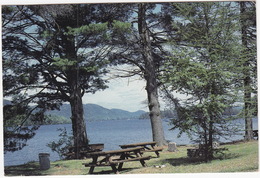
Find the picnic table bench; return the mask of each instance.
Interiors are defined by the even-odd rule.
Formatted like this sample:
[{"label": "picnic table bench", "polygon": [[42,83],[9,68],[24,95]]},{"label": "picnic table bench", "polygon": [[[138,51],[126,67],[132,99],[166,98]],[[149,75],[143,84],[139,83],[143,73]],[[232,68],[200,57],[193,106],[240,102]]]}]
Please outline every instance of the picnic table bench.
[{"label": "picnic table bench", "polygon": [[90,167],[89,172],[89,174],[92,174],[94,171],[95,167],[100,166],[102,167],[107,166],[111,166],[112,170],[117,174],[118,172],[122,170],[123,164],[123,163],[133,161],[140,161],[143,167],[147,167],[146,166],[145,160],[149,160],[150,158],[150,156],[142,156],[141,151],[144,148],[142,147],[135,147],[137,148],[121,149],[122,150],[104,151],[98,152],[86,153],[86,155],[92,158],[92,162],[90,163],[81,163],[86,167]]},{"label": "picnic table bench", "polygon": [[[99,143],[97,144],[87,144],[89,145],[79,147],[80,152],[79,150],[80,157],[84,157],[85,156],[87,152],[95,152],[102,151],[104,148],[104,144]],[[64,154],[64,157],[65,155],[67,159],[74,159],[76,157],[75,153],[76,155],[75,150],[76,149],[73,145],[72,147],[69,147],[69,152]]]},{"label": "picnic table bench", "polygon": [[119,145],[122,149],[129,148],[139,147],[143,147],[144,149],[143,148],[142,152],[155,152],[158,158],[160,156],[159,153],[159,151],[162,151],[163,149],[162,147],[158,147],[156,146],[156,142],[143,142],[141,143],[136,143],[124,145]]}]

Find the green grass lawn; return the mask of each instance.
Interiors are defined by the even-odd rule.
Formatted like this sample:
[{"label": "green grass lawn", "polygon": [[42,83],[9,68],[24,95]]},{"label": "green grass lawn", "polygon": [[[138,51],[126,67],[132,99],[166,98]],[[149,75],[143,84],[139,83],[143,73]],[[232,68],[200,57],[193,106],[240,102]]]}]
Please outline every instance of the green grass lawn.
[{"label": "green grass lawn", "polygon": [[[166,148],[160,155],[160,158],[155,158],[155,153],[146,153],[154,157],[146,162],[149,167],[142,167],[140,162],[130,162],[124,163],[123,170],[119,173],[124,174],[140,174],[163,173],[210,173],[233,172],[254,172],[258,171],[259,167],[258,152],[258,141],[253,141],[249,142],[244,142],[232,144],[221,146],[229,149],[225,151],[225,155],[217,155],[217,158],[212,161],[208,163],[203,162],[198,159],[191,159],[187,157],[187,146],[178,146],[179,152],[168,152]],[[43,171],[39,169],[39,162],[33,162],[26,164],[18,166],[9,166],[5,167],[5,175],[8,176],[33,175],[84,175],[88,174],[89,167],[84,167],[81,163],[91,162],[90,158],[85,160],[63,160],[59,161],[51,162],[51,168],[47,170]],[[113,174],[111,167],[96,167],[94,173],[97,174]],[[161,169],[156,167],[164,165]]]}]

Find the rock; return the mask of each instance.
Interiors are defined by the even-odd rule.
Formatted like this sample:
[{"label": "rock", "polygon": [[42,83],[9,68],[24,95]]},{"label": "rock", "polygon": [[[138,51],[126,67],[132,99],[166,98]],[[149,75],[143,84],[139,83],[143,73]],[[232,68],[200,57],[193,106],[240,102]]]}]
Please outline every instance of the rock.
[{"label": "rock", "polygon": [[177,147],[175,142],[170,142],[168,145],[168,150],[169,152],[173,152],[178,151]]},{"label": "rock", "polygon": [[161,165],[160,168],[162,168],[166,167],[166,165]]}]

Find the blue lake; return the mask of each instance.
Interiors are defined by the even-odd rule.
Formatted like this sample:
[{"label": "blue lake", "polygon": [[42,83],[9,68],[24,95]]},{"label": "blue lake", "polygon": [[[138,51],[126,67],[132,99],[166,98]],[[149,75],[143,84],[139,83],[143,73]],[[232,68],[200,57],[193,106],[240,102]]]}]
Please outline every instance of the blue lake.
[{"label": "blue lake", "polygon": [[[104,143],[105,145],[104,150],[109,150],[120,149],[119,145],[124,144],[128,144],[137,142],[141,142],[152,141],[152,134],[150,120],[112,120],[106,121],[87,122],[87,132],[90,143]],[[59,131],[57,131],[58,128],[62,128],[66,127],[67,131],[71,131],[71,124],[66,124],[62,125],[49,125],[41,126],[33,138],[27,142],[27,146],[20,150],[13,153],[9,152],[4,155],[4,165],[6,166],[23,164],[32,161],[38,161],[38,153],[50,153],[50,160],[53,161],[60,159],[56,152],[52,152],[50,148],[46,146],[49,142],[59,140]],[[178,132],[177,130],[173,131],[168,130],[171,128],[166,121],[163,121],[163,125],[165,133],[165,139],[178,144],[176,145],[186,144],[190,144],[192,143],[189,138],[185,135],[183,135],[179,138],[177,138]],[[241,135],[237,135],[231,137],[229,141],[241,139],[244,137]],[[258,124],[256,119],[254,119],[254,129],[257,129]],[[241,120],[241,125],[243,125],[244,120]]]}]

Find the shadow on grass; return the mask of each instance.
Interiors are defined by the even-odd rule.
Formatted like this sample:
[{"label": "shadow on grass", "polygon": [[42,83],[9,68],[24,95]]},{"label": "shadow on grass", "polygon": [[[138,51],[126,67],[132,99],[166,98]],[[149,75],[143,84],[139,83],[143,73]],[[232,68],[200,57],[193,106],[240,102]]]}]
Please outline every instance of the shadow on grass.
[{"label": "shadow on grass", "polygon": [[189,165],[194,165],[204,163],[203,159],[195,158],[181,157],[183,158],[178,158],[166,159],[162,161],[163,164],[167,164],[167,163],[172,165],[173,166]]},{"label": "shadow on grass", "polygon": [[242,156],[243,156],[243,155],[236,153],[224,153],[216,155],[214,159],[217,160],[222,160],[231,159],[238,158]]},{"label": "shadow on grass", "polygon": [[[204,159],[202,158],[194,158],[183,157],[179,158],[165,159],[163,162],[163,164],[168,164],[166,163],[173,165],[171,166],[192,165],[196,165],[204,163],[206,163]],[[214,159],[211,161],[216,160],[221,160],[232,159],[240,157],[241,155],[233,153],[226,153],[224,154],[216,155]]]},{"label": "shadow on grass", "polygon": [[25,165],[12,166],[8,166],[4,168],[5,176],[32,176],[43,175],[47,175],[42,173],[42,170],[40,170],[39,165],[37,163],[31,162],[32,163],[23,164]]},{"label": "shadow on grass", "polygon": [[[95,173],[92,174],[88,174],[88,173],[85,175],[98,175],[111,174],[111,175],[115,174],[113,170],[112,169],[110,170],[105,170],[97,171],[99,170],[93,172]],[[122,174],[133,170],[137,168],[122,168],[121,172],[120,170],[119,173],[120,174]]]}]

